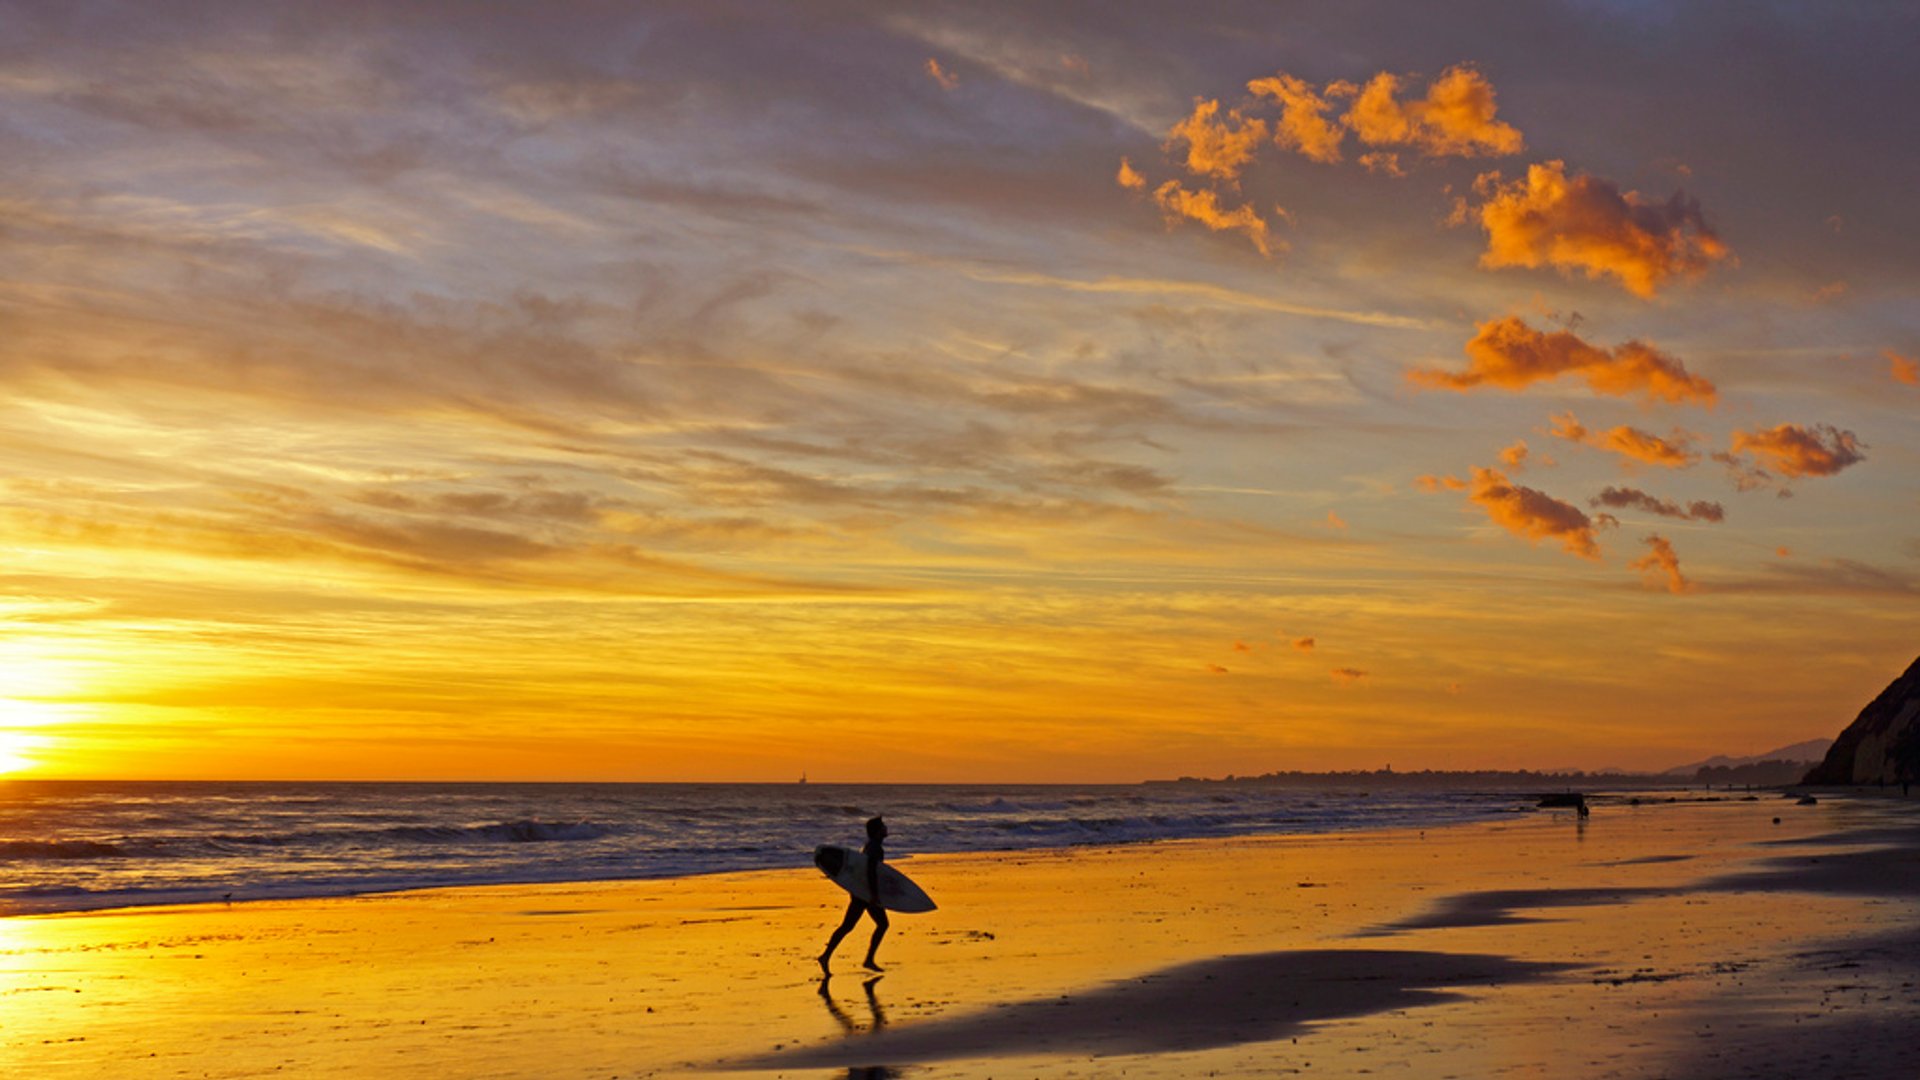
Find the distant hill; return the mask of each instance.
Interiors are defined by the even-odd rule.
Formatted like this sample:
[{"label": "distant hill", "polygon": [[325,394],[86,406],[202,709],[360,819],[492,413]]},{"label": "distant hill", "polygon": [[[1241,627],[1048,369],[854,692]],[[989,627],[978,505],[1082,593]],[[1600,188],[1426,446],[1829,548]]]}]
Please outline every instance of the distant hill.
[{"label": "distant hill", "polygon": [[1769,762],[1789,762],[1810,765],[1823,760],[1833,743],[1834,739],[1816,738],[1758,754],[1741,757],[1718,755],[1699,761],[1667,769],[1658,775],[1691,778],[1703,770],[1734,769]]},{"label": "distant hill", "polygon": [[1835,741],[1822,762],[1805,775],[1804,783],[1833,785],[1887,783],[1920,780],[1920,658],[1861,711]]}]

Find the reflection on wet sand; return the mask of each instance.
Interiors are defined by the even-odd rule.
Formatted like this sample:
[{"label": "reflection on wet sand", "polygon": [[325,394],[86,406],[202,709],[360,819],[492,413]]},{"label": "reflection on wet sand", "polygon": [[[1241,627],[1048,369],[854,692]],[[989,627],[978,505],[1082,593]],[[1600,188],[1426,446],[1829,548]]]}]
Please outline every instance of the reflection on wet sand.
[{"label": "reflection on wet sand", "polygon": [[[876,1034],[887,1026],[887,1018],[876,992],[877,985],[885,976],[875,975],[862,980],[862,986],[869,1014],[868,1022],[863,1027],[834,997],[831,990],[832,974],[827,974],[819,980],[818,993],[832,1017],[848,1039]],[[846,1080],[891,1080],[902,1075],[901,1071],[885,1065],[860,1065],[847,1067]]]}]

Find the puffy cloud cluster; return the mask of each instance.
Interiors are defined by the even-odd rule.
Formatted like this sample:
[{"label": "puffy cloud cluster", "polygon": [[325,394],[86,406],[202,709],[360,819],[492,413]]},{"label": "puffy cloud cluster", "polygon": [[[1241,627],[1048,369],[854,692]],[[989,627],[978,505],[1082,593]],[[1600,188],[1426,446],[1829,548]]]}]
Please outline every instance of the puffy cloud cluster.
[{"label": "puffy cloud cluster", "polygon": [[1494,86],[1476,69],[1467,65],[1455,65],[1430,84],[1424,99],[1401,101],[1399,78],[1387,72],[1376,74],[1362,87],[1336,83],[1329,86],[1329,93],[1336,96],[1351,94],[1355,101],[1342,121],[1368,146],[1411,146],[1430,156],[1501,156],[1519,152],[1525,144],[1519,129],[1497,119]]},{"label": "puffy cloud cluster", "polygon": [[[1403,177],[1400,149],[1431,157],[1504,155],[1518,152],[1524,144],[1518,128],[1497,119],[1494,87],[1475,67],[1456,64],[1428,85],[1424,97],[1403,99],[1401,78],[1382,71],[1361,84],[1338,80],[1319,86],[1284,72],[1247,82],[1250,97],[1233,107],[1214,99],[1196,99],[1193,111],[1172,126],[1163,147],[1192,176],[1237,192],[1241,175],[1270,144],[1328,165],[1344,160],[1343,146],[1350,133],[1369,149],[1358,158],[1371,171]],[[1191,191],[1171,179],[1155,188],[1155,200],[1176,220],[1189,217],[1217,230],[1243,231],[1265,254],[1271,251],[1263,218],[1249,204],[1224,212],[1217,190]],[[1141,191],[1150,185],[1146,178],[1124,158],[1115,178],[1122,187]],[[929,59],[927,73],[948,90],[958,83]],[[1335,116],[1342,101],[1352,100],[1345,112]]]},{"label": "puffy cloud cluster", "polygon": [[1441,477],[1428,475],[1417,478],[1416,484],[1425,491],[1465,490],[1471,502],[1481,507],[1492,521],[1513,534],[1535,541],[1550,539],[1559,541],[1565,551],[1588,558],[1599,558],[1596,530],[1603,525],[1577,507],[1532,488],[1515,484],[1497,470],[1474,466],[1470,483],[1451,476]]},{"label": "puffy cloud cluster", "polygon": [[1311,84],[1295,76],[1280,73],[1273,77],[1253,80],[1247,84],[1248,90],[1258,96],[1270,97],[1279,102],[1282,112],[1274,127],[1275,142],[1283,148],[1295,150],[1312,160],[1330,164],[1342,160],[1341,147],[1345,134],[1341,127],[1326,116],[1333,103],[1326,97],[1315,91]]},{"label": "puffy cloud cluster", "polygon": [[1668,591],[1677,594],[1692,591],[1695,585],[1682,574],[1678,557],[1672,545],[1666,538],[1656,534],[1650,534],[1642,540],[1650,549],[1648,554],[1629,563],[1629,568],[1639,570],[1658,579],[1664,579],[1664,584]]},{"label": "puffy cloud cluster", "polygon": [[1642,396],[1650,401],[1710,405],[1718,399],[1713,383],[1688,372],[1681,361],[1639,341],[1630,341],[1611,350],[1596,347],[1569,331],[1544,332],[1512,316],[1477,324],[1477,334],[1463,347],[1471,362],[1463,373],[1421,368],[1409,371],[1408,378],[1421,385],[1464,392],[1484,386],[1517,391],[1535,383],[1570,374],[1581,376],[1595,393],[1615,396]]},{"label": "puffy cloud cluster", "polygon": [[1678,192],[1663,204],[1585,173],[1570,178],[1560,160],[1530,165],[1526,176],[1503,185],[1497,173],[1484,175],[1476,186],[1486,197],[1476,212],[1489,244],[1480,261],[1486,268],[1552,266],[1566,272],[1581,271],[1591,280],[1611,276],[1633,294],[1649,299],[1672,278],[1694,278],[1732,253],[1708,226],[1697,202]]},{"label": "puffy cloud cluster", "polygon": [[1638,428],[1622,425],[1603,431],[1591,430],[1582,425],[1572,412],[1552,416],[1551,434],[1559,438],[1619,454],[1631,461],[1674,469],[1687,468],[1698,462],[1701,455],[1692,448],[1695,436],[1677,429],[1665,438]]},{"label": "puffy cloud cluster", "polygon": [[1702,500],[1693,501],[1684,507],[1673,501],[1660,498],[1638,489],[1608,486],[1590,502],[1591,506],[1617,509],[1638,509],[1660,516],[1678,519],[1718,523],[1724,520],[1725,510],[1719,503]]},{"label": "puffy cloud cluster", "polygon": [[[1360,85],[1339,79],[1318,89],[1303,79],[1283,72],[1247,83],[1250,94],[1277,102],[1282,112],[1272,127],[1275,144],[1326,164],[1341,162],[1343,143],[1350,132],[1365,146],[1404,148],[1430,156],[1501,156],[1519,152],[1525,144],[1519,129],[1496,118],[1495,91],[1490,81],[1472,65],[1454,65],[1428,85],[1424,98],[1402,99],[1402,78],[1382,71]],[[1361,156],[1362,163],[1371,169],[1402,175],[1396,151],[1376,150]],[[1336,120],[1328,116],[1343,99],[1352,103]]]},{"label": "puffy cloud cluster", "polygon": [[1863,446],[1853,432],[1822,424],[1806,427],[1784,422],[1770,429],[1734,432],[1732,443],[1733,455],[1751,453],[1776,471],[1790,478],[1831,476],[1864,459]]},{"label": "puffy cloud cluster", "polygon": [[1214,231],[1237,231],[1243,233],[1263,255],[1270,255],[1275,244],[1270,235],[1267,221],[1249,204],[1229,209],[1223,209],[1216,193],[1209,189],[1191,190],[1170,179],[1154,190],[1153,197],[1171,224],[1183,219],[1195,220]]},{"label": "puffy cloud cluster", "polygon": [[1236,181],[1242,169],[1252,161],[1258,149],[1268,138],[1267,123],[1258,117],[1246,117],[1240,109],[1230,109],[1225,120],[1219,119],[1220,103],[1216,100],[1196,101],[1194,112],[1171,128],[1166,146],[1171,151],[1177,144],[1186,143],[1186,168],[1193,174],[1229,181]]}]

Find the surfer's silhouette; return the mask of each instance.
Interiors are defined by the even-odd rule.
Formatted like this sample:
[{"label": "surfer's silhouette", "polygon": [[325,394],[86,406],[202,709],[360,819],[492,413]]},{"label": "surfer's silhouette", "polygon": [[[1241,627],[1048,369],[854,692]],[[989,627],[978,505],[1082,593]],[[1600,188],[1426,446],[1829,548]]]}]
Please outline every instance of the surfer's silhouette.
[{"label": "surfer's silhouette", "polygon": [[863,966],[874,971],[883,970],[876,960],[876,952],[889,927],[889,921],[884,908],[878,903],[880,867],[884,859],[883,842],[889,831],[881,817],[876,816],[866,821],[867,841],[862,850],[864,856],[868,895],[876,899],[871,903],[852,895],[843,920],[833,932],[818,962],[824,972],[830,973],[829,960],[843,939],[855,926],[863,913],[870,916],[875,926]]}]

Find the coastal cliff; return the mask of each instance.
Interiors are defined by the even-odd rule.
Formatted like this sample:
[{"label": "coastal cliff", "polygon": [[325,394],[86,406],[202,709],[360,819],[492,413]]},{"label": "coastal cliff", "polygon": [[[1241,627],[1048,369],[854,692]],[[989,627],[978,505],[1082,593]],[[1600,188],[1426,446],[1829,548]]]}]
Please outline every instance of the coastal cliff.
[{"label": "coastal cliff", "polygon": [[1859,713],[1856,719],[1838,736],[1823,761],[1808,772],[1802,783],[1835,785],[1885,783],[1920,780],[1920,658]]}]

